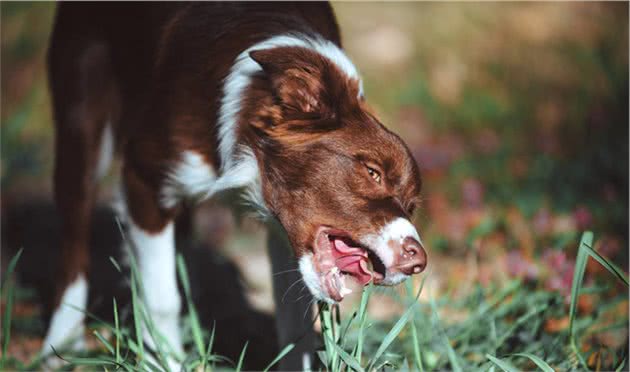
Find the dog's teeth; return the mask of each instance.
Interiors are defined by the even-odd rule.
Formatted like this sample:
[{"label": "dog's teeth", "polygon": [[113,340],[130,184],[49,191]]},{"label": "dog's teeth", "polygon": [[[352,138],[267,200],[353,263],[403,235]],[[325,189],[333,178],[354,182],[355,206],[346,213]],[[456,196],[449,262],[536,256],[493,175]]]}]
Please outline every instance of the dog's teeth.
[{"label": "dog's teeth", "polygon": [[339,271],[338,267],[335,266],[329,271],[333,274],[338,274],[339,272]]},{"label": "dog's teeth", "polygon": [[359,265],[362,270],[366,273],[370,273],[374,270],[371,270],[370,265],[372,263],[367,262],[363,260],[361,260],[360,262],[359,260]]},{"label": "dog's teeth", "polygon": [[345,281],[345,277],[344,276],[340,276],[342,277],[339,277],[340,287],[340,292],[339,292],[342,298],[349,294],[352,293],[352,290],[346,287]]},{"label": "dog's teeth", "polygon": [[380,280],[381,280],[385,277],[382,274],[375,271],[373,272],[372,273],[372,277],[377,279]]}]

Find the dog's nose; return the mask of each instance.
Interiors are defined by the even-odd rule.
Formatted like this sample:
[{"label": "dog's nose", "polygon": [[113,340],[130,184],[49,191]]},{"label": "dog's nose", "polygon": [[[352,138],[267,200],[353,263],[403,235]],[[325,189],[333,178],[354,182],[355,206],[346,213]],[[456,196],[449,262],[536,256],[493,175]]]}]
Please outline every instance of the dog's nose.
[{"label": "dog's nose", "polygon": [[408,275],[418,274],[424,270],[427,264],[427,256],[422,244],[411,236],[403,239],[399,247],[398,261],[395,267],[401,273]]}]

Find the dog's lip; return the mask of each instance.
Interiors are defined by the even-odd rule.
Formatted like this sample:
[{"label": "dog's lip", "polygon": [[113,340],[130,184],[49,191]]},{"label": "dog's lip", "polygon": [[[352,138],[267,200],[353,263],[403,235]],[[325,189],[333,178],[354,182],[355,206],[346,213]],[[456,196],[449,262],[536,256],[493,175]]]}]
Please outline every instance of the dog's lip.
[{"label": "dog's lip", "polygon": [[[330,256],[332,262],[325,259],[319,261],[323,267],[318,267],[324,281],[327,277],[327,272],[333,268],[338,269],[337,264],[339,261],[334,260],[332,250],[342,253],[348,253],[347,257],[357,256],[356,262],[350,262],[360,266],[357,270],[361,271],[371,276],[368,281],[361,282],[359,273],[340,271],[340,273],[349,275],[354,277],[363,285],[372,282],[379,285],[384,279],[385,275],[377,270],[374,261],[380,259],[376,253],[368,247],[356,241],[348,231],[329,226],[323,225],[318,228],[315,237],[313,247],[313,251],[316,256]],[[367,267],[368,261],[373,264],[372,270]],[[330,288],[329,283],[323,283],[325,287]],[[343,242],[344,244],[337,243],[338,240]]]}]

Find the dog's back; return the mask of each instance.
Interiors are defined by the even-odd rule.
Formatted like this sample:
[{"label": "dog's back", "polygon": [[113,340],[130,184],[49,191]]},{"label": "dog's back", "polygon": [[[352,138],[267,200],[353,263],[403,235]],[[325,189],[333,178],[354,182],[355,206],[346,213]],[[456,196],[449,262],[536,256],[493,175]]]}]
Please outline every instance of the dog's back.
[{"label": "dog's back", "polygon": [[[203,115],[208,128],[213,126],[222,84],[238,54],[249,46],[274,35],[289,33],[317,34],[340,45],[339,31],[330,5],[324,2],[282,3],[209,2],[191,3],[182,2],[130,3],[59,3],[58,11],[49,51],[49,71],[56,111],[75,104],[78,97],[69,97],[73,91],[81,90],[83,96],[98,95],[98,105],[102,106],[115,130],[120,147],[131,133],[140,130],[143,136],[156,128],[133,129],[141,124],[137,117],[149,110],[158,115],[176,115],[180,112]],[[76,80],[83,88],[69,86],[68,80]],[[56,120],[57,125],[64,125],[67,120]],[[208,102],[215,103],[208,109]]]}]

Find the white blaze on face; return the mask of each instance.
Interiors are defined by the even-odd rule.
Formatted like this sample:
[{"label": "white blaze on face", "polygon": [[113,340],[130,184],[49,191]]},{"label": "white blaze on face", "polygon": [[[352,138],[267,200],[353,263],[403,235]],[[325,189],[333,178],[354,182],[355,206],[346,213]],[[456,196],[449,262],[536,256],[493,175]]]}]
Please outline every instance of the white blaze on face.
[{"label": "white blaze on face", "polygon": [[[410,221],[404,218],[399,217],[389,222],[380,229],[377,233],[367,235],[361,239],[361,243],[375,252],[386,267],[387,271],[384,280],[379,284],[386,285],[395,285],[400,283],[405,280],[409,276],[399,272],[390,272],[390,268],[394,265],[396,252],[391,249],[390,242],[394,242],[401,246],[406,238],[412,238],[423,244],[416,229]],[[306,253],[299,260],[299,268],[305,284],[314,297],[320,300],[330,303],[337,303],[330,298],[322,281],[325,274],[317,271],[313,262],[313,253]],[[351,291],[342,285],[340,292],[342,296],[347,295]]]},{"label": "white blaze on face", "polygon": [[384,225],[378,233],[367,235],[361,239],[361,243],[373,250],[378,256],[388,270],[385,278],[382,284],[389,285],[394,285],[403,281],[408,276],[398,273],[389,273],[389,269],[394,263],[395,253],[390,246],[389,242],[395,242],[402,245],[405,238],[411,237],[422,243],[419,235],[416,229],[408,219],[398,217]]}]

